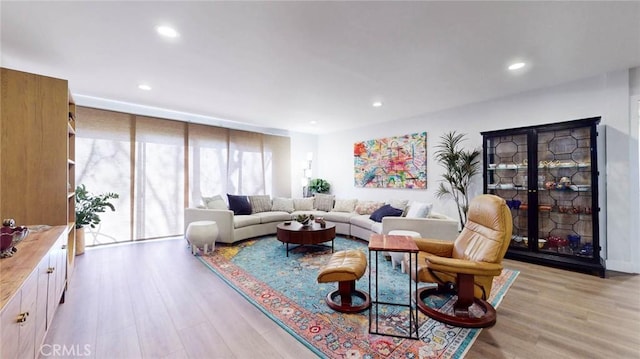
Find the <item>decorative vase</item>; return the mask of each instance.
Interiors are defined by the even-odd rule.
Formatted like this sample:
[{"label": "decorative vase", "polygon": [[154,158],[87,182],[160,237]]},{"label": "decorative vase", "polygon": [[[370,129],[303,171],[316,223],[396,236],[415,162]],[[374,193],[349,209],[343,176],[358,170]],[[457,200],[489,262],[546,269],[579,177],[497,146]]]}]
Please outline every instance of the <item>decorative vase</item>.
[{"label": "decorative vase", "polygon": [[85,250],[85,228],[83,227],[79,227],[81,228],[76,228],[75,247],[75,254],[76,256],[84,254]]}]

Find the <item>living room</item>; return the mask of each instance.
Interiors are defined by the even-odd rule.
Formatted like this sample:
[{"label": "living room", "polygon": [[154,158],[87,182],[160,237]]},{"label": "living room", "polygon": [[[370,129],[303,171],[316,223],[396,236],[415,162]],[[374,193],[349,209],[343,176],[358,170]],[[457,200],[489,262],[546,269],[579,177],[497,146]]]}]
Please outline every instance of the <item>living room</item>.
[{"label": "living room", "polygon": [[[309,125],[307,120],[292,121],[277,129],[263,123],[242,123],[220,120],[220,115],[204,116],[191,114],[187,106],[177,108],[148,105],[142,94],[139,101],[115,98],[99,98],[90,93],[74,92],[74,80],[55,70],[56,64],[39,65],[37,56],[19,61],[13,47],[4,30],[5,16],[11,16],[10,7],[2,3],[3,29],[3,55],[2,66],[68,79],[78,106],[93,107],[183,121],[194,122],[214,119],[216,125],[271,134],[289,136],[291,143],[290,172],[287,177],[290,186],[281,192],[271,191],[271,196],[302,197],[303,186],[300,181],[304,170],[301,165],[311,152],[313,176],[326,179],[331,185],[331,193],[338,198],[356,198],[364,200],[385,200],[393,198],[433,203],[436,211],[457,219],[457,207],[452,201],[439,199],[433,194],[444,171],[434,159],[435,145],[444,133],[454,130],[467,134],[466,148],[482,148],[482,138],[479,132],[552,123],[596,116],[602,116],[601,127],[606,136],[603,148],[598,148],[606,155],[606,162],[600,164],[600,172],[606,176],[606,186],[601,192],[606,205],[606,232],[601,238],[607,270],[626,273],[640,273],[640,250],[638,245],[640,216],[637,203],[640,198],[640,184],[638,172],[638,111],[640,96],[640,62],[628,63],[627,66],[575,78],[566,82],[548,82],[545,86],[524,88],[520,91],[489,97],[478,97],[469,102],[427,111],[401,114],[380,122],[388,108],[394,106],[391,97],[385,97],[382,108],[374,108],[364,99],[368,108],[357,116],[375,118],[376,122],[333,130],[333,126],[320,121],[315,125]],[[360,141],[427,131],[427,167],[428,185],[426,190],[358,188],[354,186],[353,145]],[[483,192],[482,176],[476,176],[472,186],[473,197]],[[301,124],[311,130],[287,130]],[[476,92],[489,91],[484,88],[475,88]],[[430,102],[426,96],[421,101]],[[105,220],[109,220],[109,214],[104,215]],[[327,92],[327,88],[317,92]]]}]

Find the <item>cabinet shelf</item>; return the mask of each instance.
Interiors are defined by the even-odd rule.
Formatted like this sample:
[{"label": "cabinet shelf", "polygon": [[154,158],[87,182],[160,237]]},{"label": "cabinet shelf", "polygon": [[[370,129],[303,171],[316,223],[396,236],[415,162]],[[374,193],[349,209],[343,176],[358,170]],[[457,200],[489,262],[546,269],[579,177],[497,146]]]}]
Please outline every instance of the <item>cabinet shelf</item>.
[{"label": "cabinet shelf", "polygon": [[[592,164],[588,163],[575,163],[571,164],[547,165],[540,165],[536,167],[539,169],[555,169],[586,168],[590,168]],[[526,170],[530,167],[527,165],[519,165],[509,164],[502,166],[499,164],[495,164],[491,163],[487,169],[489,171],[495,171],[518,170]]]}]

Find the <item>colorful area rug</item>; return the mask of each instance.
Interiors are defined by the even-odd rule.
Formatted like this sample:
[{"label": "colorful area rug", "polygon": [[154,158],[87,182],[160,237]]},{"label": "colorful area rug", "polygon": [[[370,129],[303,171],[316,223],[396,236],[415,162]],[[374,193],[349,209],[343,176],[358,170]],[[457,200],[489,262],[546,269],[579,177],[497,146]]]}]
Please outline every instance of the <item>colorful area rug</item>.
[{"label": "colorful area rug", "polygon": [[[285,246],[273,236],[248,241],[232,246],[217,246],[213,254],[199,257],[202,262],[279,325],[321,357],[332,358],[462,358],[480,333],[480,329],[459,328],[446,325],[419,314],[419,340],[404,339],[388,336],[369,334],[369,318],[368,311],[357,314],[338,313],[328,308],[324,300],[326,294],[338,287],[336,283],[318,284],[316,280],[319,269],[328,261],[331,255],[331,249],[319,247],[300,247],[292,250],[287,258]],[[367,272],[357,283],[358,288],[368,292],[368,270],[378,271],[380,300],[393,303],[408,301],[408,277],[397,268],[393,269],[391,263],[380,258],[378,270],[371,262]],[[385,306],[379,309],[380,314],[378,332],[402,333],[408,326],[407,308],[397,306]],[[505,269],[501,276],[495,278],[489,302],[497,307],[506,292],[518,275],[517,271]],[[350,249],[362,250],[368,257],[367,242],[337,237],[335,241],[335,251]],[[451,298],[443,298],[441,305],[451,305]]]}]

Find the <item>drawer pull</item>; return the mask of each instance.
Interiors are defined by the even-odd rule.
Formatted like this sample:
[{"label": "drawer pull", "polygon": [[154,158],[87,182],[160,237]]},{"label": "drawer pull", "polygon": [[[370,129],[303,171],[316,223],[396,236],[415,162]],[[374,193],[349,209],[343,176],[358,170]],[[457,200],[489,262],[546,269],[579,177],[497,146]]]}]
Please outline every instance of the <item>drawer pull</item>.
[{"label": "drawer pull", "polygon": [[29,317],[29,312],[25,312],[20,314],[19,315],[17,321],[18,323],[22,323],[26,322],[28,315]]},{"label": "drawer pull", "polygon": [[54,272],[55,268],[53,267],[48,267],[47,272],[48,273],[50,274]]}]

